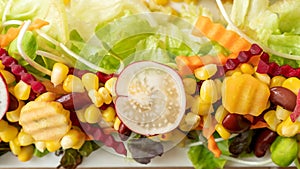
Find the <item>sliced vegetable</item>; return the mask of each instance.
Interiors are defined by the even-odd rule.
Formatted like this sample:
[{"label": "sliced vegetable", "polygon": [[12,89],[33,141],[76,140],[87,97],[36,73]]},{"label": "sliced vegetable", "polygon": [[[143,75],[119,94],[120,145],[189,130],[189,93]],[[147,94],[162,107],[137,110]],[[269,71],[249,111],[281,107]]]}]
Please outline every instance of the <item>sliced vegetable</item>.
[{"label": "sliced vegetable", "polygon": [[144,135],[152,135],[166,133],[176,128],[179,124],[184,114],[185,110],[186,99],[185,92],[182,80],[176,71],[169,67],[155,62],[147,61],[143,61],[141,62],[136,62],[131,64],[124,69],[119,76],[115,86],[117,97],[115,104],[117,114],[121,121],[131,130]]},{"label": "sliced vegetable", "polygon": [[6,82],[5,82],[4,78],[0,72],[0,118],[1,120],[3,116],[4,116],[7,111],[9,107],[10,102],[10,98]]}]

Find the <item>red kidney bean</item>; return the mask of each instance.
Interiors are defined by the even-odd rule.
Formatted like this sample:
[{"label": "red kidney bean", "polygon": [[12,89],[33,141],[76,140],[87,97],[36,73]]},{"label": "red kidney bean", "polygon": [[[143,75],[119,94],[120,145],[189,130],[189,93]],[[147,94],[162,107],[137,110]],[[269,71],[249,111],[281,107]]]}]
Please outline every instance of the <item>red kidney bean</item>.
[{"label": "red kidney bean", "polygon": [[240,133],[245,131],[249,129],[251,124],[251,122],[241,115],[239,114],[228,113],[230,114],[226,115],[222,122],[222,124],[229,132],[234,133]]},{"label": "red kidney bean", "polygon": [[257,137],[254,141],[255,141],[254,146],[254,153],[256,157],[263,157],[275,139],[277,138],[278,134],[275,132],[271,130],[266,128],[267,129],[264,129],[259,133]]},{"label": "red kidney bean", "polygon": [[272,87],[270,90],[270,98],[269,96],[270,101],[276,105],[278,105],[282,107],[287,110],[292,111],[293,111],[296,105],[296,101],[297,97],[292,91],[286,88],[279,86],[275,86],[277,87]]},{"label": "red kidney bean", "polygon": [[9,100],[10,98],[9,103],[8,111],[12,111],[17,109],[19,105],[19,103],[15,96],[10,93],[9,94]]},{"label": "red kidney bean", "polygon": [[132,131],[123,123],[121,122],[118,130],[119,136],[122,141],[126,141],[129,137],[130,136]]},{"label": "red kidney bean", "polygon": [[62,96],[55,100],[61,103],[65,109],[72,110],[77,110],[82,108],[87,105],[92,103],[92,102],[87,93],[85,92],[81,93],[73,93],[67,94]]}]

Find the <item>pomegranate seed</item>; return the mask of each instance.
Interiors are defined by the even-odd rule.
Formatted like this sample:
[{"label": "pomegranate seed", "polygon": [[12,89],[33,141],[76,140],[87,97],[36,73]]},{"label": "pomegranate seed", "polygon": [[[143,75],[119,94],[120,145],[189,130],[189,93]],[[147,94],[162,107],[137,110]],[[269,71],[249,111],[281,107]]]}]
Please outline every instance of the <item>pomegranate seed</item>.
[{"label": "pomegranate seed", "polygon": [[237,58],[240,63],[245,63],[249,61],[252,56],[252,55],[250,51],[241,51],[238,56]]},{"label": "pomegranate seed", "polygon": [[21,77],[21,80],[25,82],[26,84],[31,85],[32,82],[36,81],[36,79],[32,74],[28,73],[24,73]]},{"label": "pomegranate seed", "polygon": [[250,50],[249,50],[252,55],[258,55],[263,51],[261,47],[260,46],[256,44],[252,44]]},{"label": "pomegranate seed", "polygon": [[234,70],[239,64],[239,63],[238,59],[228,59],[224,67],[225,67],[226,70]]},{"label": "pomegranate seed", "polygon": [[96,74],[98,77],[100,82],[103,83],[104,83],[108,80],[113,77],[113,74],[105,74],[101,72],[97,72]]},{"label": "pomegranate seed", "polygon": [[17,60],[9,56],[4,56],[2,59],[2,64],[7,67],[10,67],[16,64],[17,64]]},{"label": "pomegranate seed", "polygon": [[264,74],[268,73],[269,69],[269,65],[265,62],[266,61],[260,60],[258,64],[256,72]]},{"label": "pomegranate seed", "polygon": [[31,83],[31,87],[34,92],[37,93],[43,93],[47,91],[45,87],[41,82],[37,81],[32,81]]},{"label": "pomegranate seed", "polygon": [[16,64],[11,67],[11,71],[14,75],[19,76],[21,76],[25,73],[27,73],[27,71],[23,66]]}]

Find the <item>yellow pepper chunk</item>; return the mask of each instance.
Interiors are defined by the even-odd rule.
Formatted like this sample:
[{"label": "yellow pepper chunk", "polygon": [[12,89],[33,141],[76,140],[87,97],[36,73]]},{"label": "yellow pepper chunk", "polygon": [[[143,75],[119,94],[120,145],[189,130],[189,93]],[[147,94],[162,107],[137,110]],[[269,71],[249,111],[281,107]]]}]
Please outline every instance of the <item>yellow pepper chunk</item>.
[{"label": "yellow pepper chunk", "polygon": [[288,137],[292,137],[296,135],[296,134],[300,132],[300,122],[298,121],[293,122],[292,123],[291,118],[287,118],[287,119],[281,122],[277,127],[277,133],[281,136]]},{"label": "yellow pepper chunk", "polygon": [[292,77],[287,79],[283,82],[282,87],[284,87],[292,91],[297,95],[300,88],[300,79],[299,79],[295,77]]},{"label": "yellow pepper chunk", "polygon": [[259,80],[248,74],[243,74],[239,76],[233,76],[225,78],[222,88],[223,88],[222,93],[222,102],[225,109],[231,113],[235,113],[244,115],[245,114],[249,114],[255,116],[259,115],[267,108],[268,104],[268,100],[270,93],[268,86],[264,83]]}]

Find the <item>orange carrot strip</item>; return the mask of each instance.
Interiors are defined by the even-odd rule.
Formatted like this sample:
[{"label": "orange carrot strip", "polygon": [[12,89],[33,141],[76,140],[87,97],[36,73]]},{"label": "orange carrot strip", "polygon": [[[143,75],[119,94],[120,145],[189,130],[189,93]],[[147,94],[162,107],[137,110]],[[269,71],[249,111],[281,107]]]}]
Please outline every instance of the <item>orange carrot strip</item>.
[{"label": "orange carrot strip", "polygon": [[203,66],[203,63],[200,57],[198,56],[177,56],[175,59],[176,63],[180,73],[184,75],[191,74],[192,74],[195,69],[199,67]]},{"label": "orange carrot strip", "polygon": [[31,30],[39,29],[44,26],[49,25],[49,22],[45,21],[41,19],[35,19],[31,24],[28,29]]},{"label": "orange carrot strip", "polygon": [[2,35],[0,40],[1,42],[1,44],[0,44],[2,48],[7,46],[17,37],[20,30],[20,26],[19,28],[18,28],[13,27],[9,28],[6,34]]},{"label": "orange carrot strip", "polygon": [[254,122],[254,116],[253,116],[249,114],[245,114],[244,117],[252,123]]},{"label": "orange carrot strip", "polygon": [[266,122],[260,121],[258,121],[258,122],[252,125],[251,125],[250,129],[256,129],[269,127],[269,126]]},{"label": "orange carrot strip", "polygon": [[199,16],[195,26],[198,31],[199,31],[208,38],[212,40],[216,41],[223,46],[231,51],[231,52],[236,53],[250,49],[251,45],[251,43],[246,40],[238,35],[236,32],[229,30],[225,29],[225,27],[220,24],[216,23],[214,23],[207,17],[203,16]]},{"label": "orange carrot strip", "polygon": [[208,150],[209,150],[213,153],[216,158],[219,158],[222,152],[221,151],[217,145],[217,144],[212,134],[208,139]]}]

